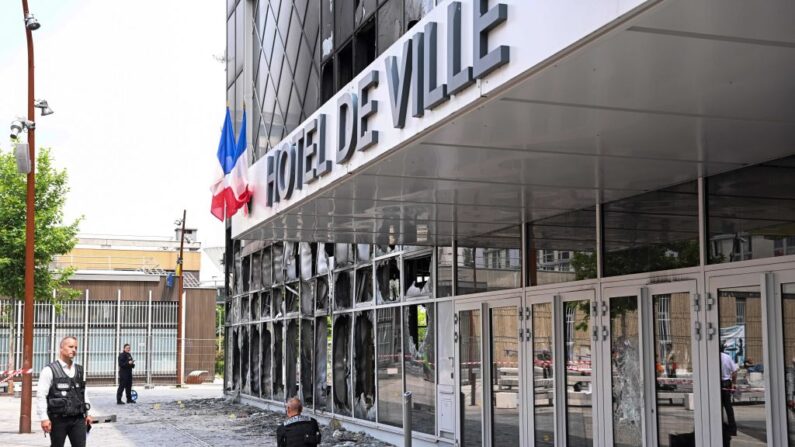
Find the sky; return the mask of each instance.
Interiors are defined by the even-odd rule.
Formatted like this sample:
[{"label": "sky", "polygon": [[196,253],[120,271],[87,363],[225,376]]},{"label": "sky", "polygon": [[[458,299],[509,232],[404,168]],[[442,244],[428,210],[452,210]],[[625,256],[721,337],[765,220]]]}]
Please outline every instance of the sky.
[{"label": "sky", "polygon": [[[35,97],[46,99],[56,114],[41,118],[37,110],[36,147],[50,147],[56,165],[67,170],[70,189],[65,208],[65,220],[70,223],[82,215],[79,233],[173,237],[174,223],[186,209],[186,226],[198,229],[198,240],[206,247],[223,245],[223,224],[210,214],[210,186],[215,176],[217,150],[226,103],[224,62],[226,2],[217,0],[138,0],[131,2],[87,0],[28,0],[30,10],[43,26],[33,33],[36,72]],[[27,55],[21,0],[2,0],[0,8],[0,149],[9,151],[8,131],[11,120],[27,113]]]}]

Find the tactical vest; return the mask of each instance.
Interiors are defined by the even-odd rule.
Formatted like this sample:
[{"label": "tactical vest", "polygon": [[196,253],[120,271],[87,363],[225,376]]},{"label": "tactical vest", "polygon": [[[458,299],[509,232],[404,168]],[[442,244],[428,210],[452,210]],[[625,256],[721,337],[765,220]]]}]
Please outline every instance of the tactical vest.
[{"label": "tactical vest", "polygon": [[48,365],[53,373],[53,379],[47,397],[47,412],[51,419],[56,418],[76,417],[79,416],[85,417],[88,410],[88,406],[85,402],[83,370],[82,366],[75,364],[75,376],[72,378],[66,375],[61,365],[57,360]]}]

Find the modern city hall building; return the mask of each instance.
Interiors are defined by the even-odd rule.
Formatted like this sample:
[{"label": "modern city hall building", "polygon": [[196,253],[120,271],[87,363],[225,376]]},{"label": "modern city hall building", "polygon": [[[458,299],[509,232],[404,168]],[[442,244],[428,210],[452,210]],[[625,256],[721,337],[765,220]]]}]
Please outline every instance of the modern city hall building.
[{"label": "modern city hall building", "polygon": [[325,422],[331,419],[399,445],[409,423],[414,445],[485,446],[795,446],[795,1],[775,0],[227,0],[227,94],[237,133],[246,110],[251,203],[227,222],[226,393],[281,410],[286,398],[300,396],[308,413]]}]

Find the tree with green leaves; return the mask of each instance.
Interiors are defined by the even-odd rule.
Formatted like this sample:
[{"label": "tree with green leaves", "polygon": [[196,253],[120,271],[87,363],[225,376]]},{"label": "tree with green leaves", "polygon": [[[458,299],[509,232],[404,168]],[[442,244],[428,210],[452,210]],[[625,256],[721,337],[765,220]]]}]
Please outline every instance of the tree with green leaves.
[{"label": "tree with green leaves", "polygon": [[[70,267],[59,269],[54,268],[53,263],[56,256],[68,253],[76,246],[79,219],[71,223],[64,223],[63,209],[68,191],[68,179],[65,170],[55,168],[49,149],[39,149],[36,160],[35,211],[35,253],[34,296],[36,301],[51,301],[57,304],[78,296],[79,292],[67,287],[67,283],[74,269]],[[15,299],[24,299],[25,286],[26,202],[26,175],[18,173],[14,152],[0,150],[0,296]]]}]

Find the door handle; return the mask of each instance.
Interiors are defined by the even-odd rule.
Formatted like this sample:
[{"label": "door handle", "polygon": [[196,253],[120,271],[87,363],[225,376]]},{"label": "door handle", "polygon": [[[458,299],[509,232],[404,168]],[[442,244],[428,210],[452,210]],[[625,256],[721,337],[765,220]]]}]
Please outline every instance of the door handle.
[{"label": "door handle", "polygon": [[701,325],[699,322],[695,322],[694,331],[695,337],[697,341],[700,341],[701,339]]},{"label": "door handle", "polygon": [[603,326],[602,329],[603,341],[607,340],[609,335],[608,330],[606,326]]},{"label": "door handle", "polygon": [[708,323],[708,328],[707,333],[710,341],[711,340],[712,340],[716,332],[716,330],[712,323]]}]

